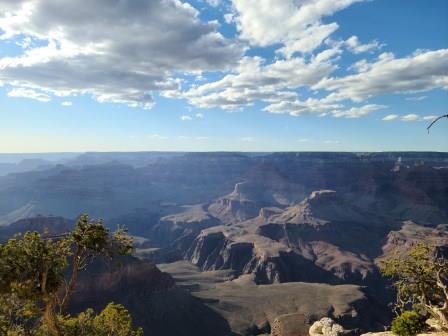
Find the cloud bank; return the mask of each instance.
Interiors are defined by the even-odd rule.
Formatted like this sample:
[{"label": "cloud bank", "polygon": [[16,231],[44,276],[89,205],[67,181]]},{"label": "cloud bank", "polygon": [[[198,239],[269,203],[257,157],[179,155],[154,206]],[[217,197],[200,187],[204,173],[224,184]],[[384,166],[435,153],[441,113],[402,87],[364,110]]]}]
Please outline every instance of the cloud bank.
[{"label": "cloud bank", "polygon": [[[340,23],[334,21],[332,15],[357,3],[363,3],[369,0],[208,0],[204,2],[215,8],[224,8],[222,21],[234,26],[237,35],[225,38],[217,21],[204,21],[199,11],[187,2],[178,0],[93,0],[82,3],[66,0],[1,0],[0,5],[0,40],[15,42],[23,50],[19,55],[0,58],[0,84],[7,88],[9,97],[33,99],[48,103],[54,96],[63,97],[86,94],[101,102],[121,103],[130,106],[148,109],[154,106],[154,95],[175,99],[184,99],[192,106],[209,109],[215,108],[228,111],[241,110],[261,102],[264,112],[298,116],[308,113],[339,118],[360,118],[388,107],[371,101],[376,97],[397,93],[414,94],[407,100],[418,101],[425,99],[420,93],[436,89],[448,90],[448,49],[432,50],[420,50],[408,55],[398,57],[390,52],[379,52],[387,46],[377,40],[362,41],[357,35],[335,38]],[[348,53],[358,59],[346,69],[341,69],[341,59]],[[270,47],[273,57],[261,56],[248,51]],[[382,120],[407,119],[391,113]],[[180,120],[189,121],[193,116],[183,115]],[[196,113],[195,118],[203,118],[203,113]]]}]

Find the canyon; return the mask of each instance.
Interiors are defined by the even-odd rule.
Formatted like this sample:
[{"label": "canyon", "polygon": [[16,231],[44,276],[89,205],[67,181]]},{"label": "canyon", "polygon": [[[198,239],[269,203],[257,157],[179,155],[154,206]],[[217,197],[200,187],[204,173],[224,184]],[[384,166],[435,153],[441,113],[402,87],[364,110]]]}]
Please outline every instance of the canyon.
[{"label": "canyon", "polygon": [[98,307],[111,300],[125,304],[148,335],[255,335],[270,334],[272,326],[294,328],[298,335],[306,334],[310,324],[324,316],[330,316],[355,332],[378,331],[391,320],[390,310],[387,306],[393,296],[387,282],[379,273],[378,262],[384,257],[405,251],[419,240],[430,243],[446,254],[448,245],[448,153],[423,152],[345,153],[307,152],[285,153],[85,153],[53,161],[45,161],[45,165],[0,175],[0,240],[5,240],[17,233],[34,230],[58,233],[70,229],[78,216],[86,212],[95,218],[102,218],[107,226],[125,225],[135,240],[135,254],[121,269],[89,271],[79,287],[79,300],[73,303],[73,312],[89,306]]}]

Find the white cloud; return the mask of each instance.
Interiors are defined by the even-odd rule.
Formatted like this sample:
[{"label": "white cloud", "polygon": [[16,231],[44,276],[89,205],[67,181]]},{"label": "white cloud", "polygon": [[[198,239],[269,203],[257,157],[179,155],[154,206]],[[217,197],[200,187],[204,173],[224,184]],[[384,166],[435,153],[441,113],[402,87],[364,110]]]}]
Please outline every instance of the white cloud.
[{"label": "white cloud", "polygon": [[287,47],[300,51],[300,48],[290,47],[303,38],[309,36],[303,34],[304,30],[309,29],[312,25],[317,40],[326,35],[323,31],[327,31],[327,36],[338,27],[331,24],[325,28],[321,28],[321,19],[347,7],[356,2],[360,2],[364,0],[317,0],[313,1],[303,0],[233,0],[233,6],[235,10],[235,19],[237,26],[241,38],[249,41],[252,45],[259,46],[266,46],[278,43],[282,43]]},{"label": "white cloud", "polygon": [[375,62],[371,63],[364,61],[362,67],[357,67],[359,72],[355,74],[337,78],[326,78],[316,85],[312,89],[324,89],[332,93],[327,97],[329,101],[341,101],[346,99],[350,99],[354,101],[362,101],[370,97],[391,93],[405,92],[403,93],[425,91],[437,88],[448,89],[448,49],[440,49],[442,50],[419,52],[404,58],[395,58],[393,54],[389,53],[382,53]]},{"label": "white cloud", "polygon": [[192,119],[192,117],[188,115],[182,115],[181,117],[180,115],[180,120],[185,121],[191,121]]},{"label": "white cloud", "polygon": [[348,49],[355,54],[358,54],[370,51],[377,50],[383,47],[384,45],[375,40],[366,44],[362,44],[359,40],[357,36],[353,35],[348,39],[344,42]]},{"label": "white cloud", "polygon": [[297,57],[285,60],[278,60],[265,66],[264,60],[259,57],[244,57],[235,71],[219,80],[201,85],[195,85],[183,92],[170,92],[166,95],[173,97],[185,98],[192,104],[204,108],[212,108],[217,107],[226,110],[236,110],[243,107],[252,105],[256,101],[261,100],[269,104],[265,111],[285,113],[285,110],[278,110],[279,106],[286,104],[291,104],[297,100],[297,93],[293,90],[297,88],[312,85],[319,82],[322,78],[336,69],[332,58],[339,53],[328,50],[315,56],[309,61]]},{"label": "white cloud", "polygon": [[315,113],[321,115],[327,115],[329,111],[336,110],[343,108],[343,106],[339,104],[329,103],[322,99],[321,100],[312,98],[309,98],[303,101],[297,99],[293,101],[281,101],[275,102],[271,104],[264,108],[265,111],[272,113],[287,113],[293,116],[299,116],[306,113]]},{"label": "white cloud", "polygon": [[323,41],[335,31],[338,29],[338,25],[335,23],[324,25],[314,25],[307,28],[302,31],[298,32],[294,39],[285,43],[285,46],[277,50],[278,53],[282,53],[288,58],[292,57],[294,53],[298,52],[303,53],[309,53],[311,52],[321,45]]},{"label": "white cloud", "polygon": [[195,115],[196,117],[201,119],[204,118],[204,114],[202,113],[196,113]]},{"label": "white cloud", "polygon": [[418,121],[420,119],[419,115],[415,114],[409,114],[402,116],[400,119],[403,121]]},{"label": "white cloud", "polygon": [[307,142],[309,142],[309,139],[307,138],[302,138],[297,141],[304,143]]},{"label": "white cloud", "polygon": [[391,121],[396,120],[399,116],[395,114],[390,114],[386,116],[381,120],[386,121]]},{"label": "white cloud", "polygon": [[363,106],[355,107],[345,110],[337,110],[331,111],[332,115],[335,117],[356,118],[362,117],[367,115],[374,111],[385,108],[387,107],[383,105],[372,104],[368,104]]},{"label": "white cloud", "polygon": [[77,1],[63,0],[3,0],[0,4],[0,34],[2,39],[12,39],[18,36],[46,41],[48,45],[37,47],[30,46],[16,57],[4,57],[0,59],[0,82],[47,92],[61,96],[76,94],[89,94],[101,102],[111,102],[149,108],[153,105],[152,91],[176,90],[180,87],[174,73],[222,70],[231,67],[241,57],[243,49],[240,44],[225,38],[217,31],[217,22],[200,22],[199,12],[190,5],[177,0],[160,0],[144,1],[124,0],[111,3],[107,1],[86,1],[81,7]]},{"label": "white cloud", "polygon": [[325,140],[324,143],[327,144],[339,144],[339,141],[337,140]]},{"label": "white cloud", "polygon": [[412,113],[410,114],[404,115],[400,117],[400,116],[395,114],[391,114],[386,116],[381,120],[386,121],[391,121],[399,119],[400,120],[405,122],[422,121],[429,121],[433,120],[437,118],[438,117],[434,115],[420,116],[418,114]]},{"label": "white cloud", "polygon": [[234,21],[242,39],[248,41],[251,45],[264,47],[280,43],[284,46],[276,51],[290,58],[295,53],[310,53],[322,44],[332,33],[338,29],[338,24],[333,22],[324,25],[321,19],[347,7],[356,2],[361,2],[366,0],[316,0],[312,1],[304,0],[233,0],[234,13],[225,20]]},{"label": "white cloud", "polygon": [[423,115],[422,120],[426,121],[430,121],[434,120],[439,116],[431,115],[427,115],[429,116],[424,116]]},{"label": "white cloud", "polygon": [[52,99],[51,98],[50,96],[44,93],[35,91],[36,90],[24,88],[18,87],[19,88],[14,88],[7,93],[8,97],[19,98],[26,98],[36,100],[42,102],[48,102]]},{"label": "white cloud", "polygon": [[60,104],[63,106],[67,106],[65,107],[72,106],[72,102],[70,101],[65,101]]},{"label": "white cloud", "polygon": [[407,97],[406,100],[411,101],[421,101],[427,98],[427,96],[413,96],[411,97]]},{"label": "white cloud", "polygon": [[230,13],[226,13],[224,16],[224,19],[227,24],[231,24],[233,22],[234,18],[234,14]]}]

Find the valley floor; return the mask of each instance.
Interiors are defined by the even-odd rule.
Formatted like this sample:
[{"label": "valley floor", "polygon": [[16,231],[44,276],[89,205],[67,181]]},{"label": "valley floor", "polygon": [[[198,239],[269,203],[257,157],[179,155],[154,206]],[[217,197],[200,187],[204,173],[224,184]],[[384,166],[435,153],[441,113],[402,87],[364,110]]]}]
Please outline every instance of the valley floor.
[{"label": "valley floor", "polygon": [[368,316],[372,318],[368,321],[363,321],[363,325],[369,325],[373,327],[377,318],[373,309],[367,301],[361,287],[353,285],[341,285],[335,286],[324,284],[298,282],[266,285],[256,285],[250,275],[239,276],[235,280],[231,271],[214,271],[202,272],[194,265],[186,261],[182,261],[173,263],[157,265],[161,270],[172,275],[178,286],[188,290],[227,320],[232,330],[238,334],[245,335],[252,331],[256,335],[266,331],[275,324],[283,324],[282,328],[298,330],[302,334],[307,334],[311,322],[322,317],[331,315],[342,321],[345,325],[358,324],[358,318]]}]

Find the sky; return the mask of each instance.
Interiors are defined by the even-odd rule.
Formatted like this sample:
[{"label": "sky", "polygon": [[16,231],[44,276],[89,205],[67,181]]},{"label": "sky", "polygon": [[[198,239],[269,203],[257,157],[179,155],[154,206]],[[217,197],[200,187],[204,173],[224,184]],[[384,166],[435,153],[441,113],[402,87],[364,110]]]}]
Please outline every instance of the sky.
[{"label": "sky", "polygon": [[437,116],[448,113],[448,1],[443,0],[91,0],[0,0],[0,153],[109,151],[448,151],[448,119],[440,120],[428,134],[426,127]]}]

